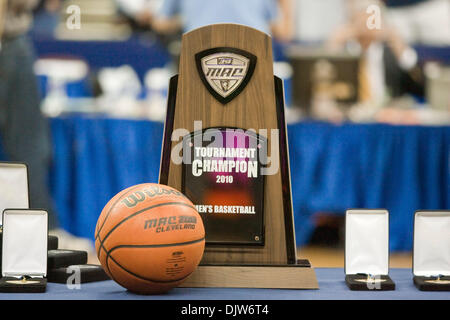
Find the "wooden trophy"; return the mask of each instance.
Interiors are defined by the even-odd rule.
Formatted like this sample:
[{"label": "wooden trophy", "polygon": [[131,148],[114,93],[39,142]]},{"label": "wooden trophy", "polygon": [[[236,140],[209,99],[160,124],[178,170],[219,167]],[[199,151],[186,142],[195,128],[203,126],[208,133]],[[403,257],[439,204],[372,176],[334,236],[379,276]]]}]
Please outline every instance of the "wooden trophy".
[{"label": "wooden trophy", "polygon": [[291,194],[289,164],[282,81],[274,76],[271,38],[266,34],[246,26],[231,24],[217,24],[200,28],[183,35],[179,71],[170,81],[168,104],[161,161],[160,182],[182,191],[195,205],[204,222],[206,237],[206,247],[200,266],[181,286],[187,287],[229,287],[317,289],[318,285],[314,270],[307,260],[297,260]]}]

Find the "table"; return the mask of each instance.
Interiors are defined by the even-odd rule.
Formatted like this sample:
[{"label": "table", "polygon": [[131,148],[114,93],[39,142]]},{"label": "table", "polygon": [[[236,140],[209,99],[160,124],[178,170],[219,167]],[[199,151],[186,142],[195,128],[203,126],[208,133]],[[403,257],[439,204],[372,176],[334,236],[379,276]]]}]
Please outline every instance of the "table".
[{"label": "table", "polygon": [[171,61],[170,55],[160,41],[154,37],[150,37],[135,35],[124,41],[90,41],[60,40],[45,37],[35,36],[32,39],[37,56],[41,58],[50,56],[55,57],[69,57],[82,59],[87,62],[91,70],[96,71],[105,67],[117,67],[125,65],[130,65],[137,73],[142,80],[149,69],[157,67],[161,68]]},{"label": "table", "polygon": [[320,268],[316,270],[320,290],[292,290],[270,289],[246,289],[224,288],[175,288],[167,294],[152,296],[144,296],[133,294],[111,280],[93,283],[81,284],[80,289],[69,290],[65,284],[48,283],[47,292],[42,294],[0,294],[0,300],[21,299],[52,300],[450,300],[450,292],[427,292],[419,291],[412,282],[412,273],[410,269],[392,269],[389,274],[396,284],[396,291],[365,291],[361,292],[349,290],[344,281],[344,269],[332,268],[334,269]]},{"label": "table", "polygon": [[350,124],[336,125],[317,122],[306,122],[288,126],[290,153],[292,187],[296,227],[297,244],[305,243],[313,231],[313,213],[318,212],[332,212],[343,215],[347,208],[387,208],[390,213],[390,250],[408,250],[412,249],[413,227],[413,216],[416,209],[441,209],[450,208],[450,127],[404,126],[395,126],[383,124]]},{"label": "table", "polygon": [[161,145],[164,124],[147,121],[115,119],[100,116],[91,116],[84,114],[79,114],[51,119],[51,125],[54,150],[54,160],[51,170],[50,185],[61,225],[65,229],[76,235],[93,239],[95,226],[102,209],[113,196],[125,188],[137,184],[158,181]]}]

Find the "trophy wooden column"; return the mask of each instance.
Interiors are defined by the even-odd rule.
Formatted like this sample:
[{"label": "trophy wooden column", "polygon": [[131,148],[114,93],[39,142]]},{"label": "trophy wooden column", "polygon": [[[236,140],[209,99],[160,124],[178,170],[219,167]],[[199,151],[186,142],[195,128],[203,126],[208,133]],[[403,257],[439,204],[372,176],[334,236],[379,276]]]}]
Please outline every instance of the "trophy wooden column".
[{"label": "trophy wooden column", "polygon": [[[171,79],[161,165],[160,182],[182,191],[182,164],[176,164],[171,161],[171,153],[176,143],[171,141],[172,132],[177,129],[185,129],[189,132],[194,132],[194,121],[202,121],[203,128],[212,128],[217,127],[251,129],[257,130],[266,129],[268,154],[274,157],[279,151],[279,170],[274,174],[264,176],[264,242],[261,246],[237,244],[215,244],[207,243],[202,262],[198,268],[183,285],[189,287],[204,286],[233,287],[299,288],[318,288],[314,271],[308,263],[302,264],[297,263],[290,183],[289,165],[282,85],[281,80],[274,76],[271,38],[266,34],[254,29],[240,25],[230,24],[218,24],[200,28],[183,35],[179,74]],[[224,82],[223,88],[214,88],[214,82],[208,87],[200,65],[199,54],[210,51],[219,53],[224,52],[224,56],[231,65],[235,50],[238,54],[243,51],[256,59],[250,61],[255,64],[247,68],[248,75],[240,82]],[[271,150],[271,130],[279,130],[278,141],[279,150]],[[234,84],[237,89],[225,100],[219,95],[221,90],[225,91]]]}]

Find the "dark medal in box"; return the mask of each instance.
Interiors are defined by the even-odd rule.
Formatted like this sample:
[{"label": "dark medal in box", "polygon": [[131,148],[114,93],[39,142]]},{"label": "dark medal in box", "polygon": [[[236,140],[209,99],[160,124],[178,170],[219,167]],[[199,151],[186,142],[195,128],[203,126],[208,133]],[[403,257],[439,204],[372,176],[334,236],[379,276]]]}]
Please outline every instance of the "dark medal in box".
[{"label": "dark medal in box", "polygon": [[413,269],[413,281],[416,287],[422,291],[450,291],[450,210],[423,210],[421,211],[416,211],[414,221]]},{"label": "dark medal in box", "polygon": [[[40,242],[42,234],[41,225],[35,225],[36,230],[27,222],[31,219],[37,222],[39,214],[43,210],[29,210],[29,188],[28,169],[26,164],[14,162],[0,162],[0,214],[5,210],[8,218],[14,213],[12,221],[7,227],[5,238],[0,222],[0,265],[5,265],[7,268],[4,273],[0,268],[3,277],[0,281],[0,292],[45,292],[47,280],[53,282],[66,282],[73,272],[79,283],[105,280],[109,278],[100,266],[86,265],[88,258],[87,252],[74,250],[58,250],[58,238],[53,235],[48,235],[47,221],[45,234],[47,238],[45,253],[45,263],[41,261],[39,272],[29,268],[21,270],[21,266],[26,266],[27,262],[34,263],[33,267],[37,268],[36,259],[37,245],[43,248],[44,244]],[[14,245],[21,246],[20,257],[16,257],[11,250],[17,250],[11,248],[11,241]],[[23,230],[14,223],[19,219],[24,224],[24,228],[28,226],[31,230]],[[18,265],[10,265],[12,257],[17,260]],[[11,235],[11,229],[18,229]],[[8,252],[4,252],[3,248],[7,248]],[[4,264],[2,257],[7,259]],[[25,208],[21,209],[7,209],[9,208]]]},{"label": "dark medal in box", "polygon": [[55,250],[48,250],[48,270],[71,266],[71,265],[86,264],[88,259],[88,255],[86,251],[71,250],[65,249],[59,249]]},{"label": "dark medal in box", "polygon": [[87,264],[88,258],[88,253],[84,251],[61,249],[56,250],[48,250],[48,267],[47,276],[48,282],[61,283],[74,283],[78,284],[83,283],[110,280],[110,279],[101,266],[97,265]]},{"label": "dark medal in box", "polygon": [[389,214],[387,210],[381,209],[350,209],[346,211],[345,234],[345,280],[348,287],[352,290],[364,291],[377,290],[395,290],[395,284],[389,276]]}]

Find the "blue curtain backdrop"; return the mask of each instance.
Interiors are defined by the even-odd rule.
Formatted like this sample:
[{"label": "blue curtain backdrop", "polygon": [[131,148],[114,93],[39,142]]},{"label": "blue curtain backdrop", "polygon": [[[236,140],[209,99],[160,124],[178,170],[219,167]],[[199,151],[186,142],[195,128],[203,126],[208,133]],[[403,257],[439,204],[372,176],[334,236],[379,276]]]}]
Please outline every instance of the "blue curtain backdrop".
[{"label": "blue curtain backdrop", "polygon": [[347,124],[340,126],[315,122],[292,125],[288,127],[290,149],[291,173],[296,229],[297,243],[304,244],[308,239],[313,229],[312,215],[316,212],[332,212],[344,214],[347,208],[387,208],[390,213],[390,246],[392,250],[408,250],[412,249],[413,231],[413,216],[416,209],[450,209],[450,127],[393,126],[378,124],[363,125]]},{"label": "blue curtain backdrop", "polygon": [[[351,124],[335,125],[317,122],[304,122],[288,126],[292,188],[297,245],[303,245],[307,243],[314,229],[313,217],[318,211],[344,215],[346,208],[387,208],[390,212],[390,245],[392,250],[408,250],[412,249],[413,219],[414,211],[420,209],[450,209],[450,127],[394,126],[378,124]],[[51,119],[54,150],[54,157],[50,177],[50,185],[62,226],[74,234],[93,239],[96,222],[103,207],[116,193],[134,184],[158,181],[163,124],[149,121],[124,120],[90,116],[80,114]]]},{"label": "blue curtain backdrop", "polygon": [[77,235],[93,239],[96,222],[105,204],[116,194],[126,188],[135,184],[158,181],[161,145],[163,130],[163,124],[154,122],[98,118],[92,118],[84,116],[71,116],[66,118],[54,118],[51,122],[54,146],[54,161],[51,172],[50,184],[62,227]]}]

